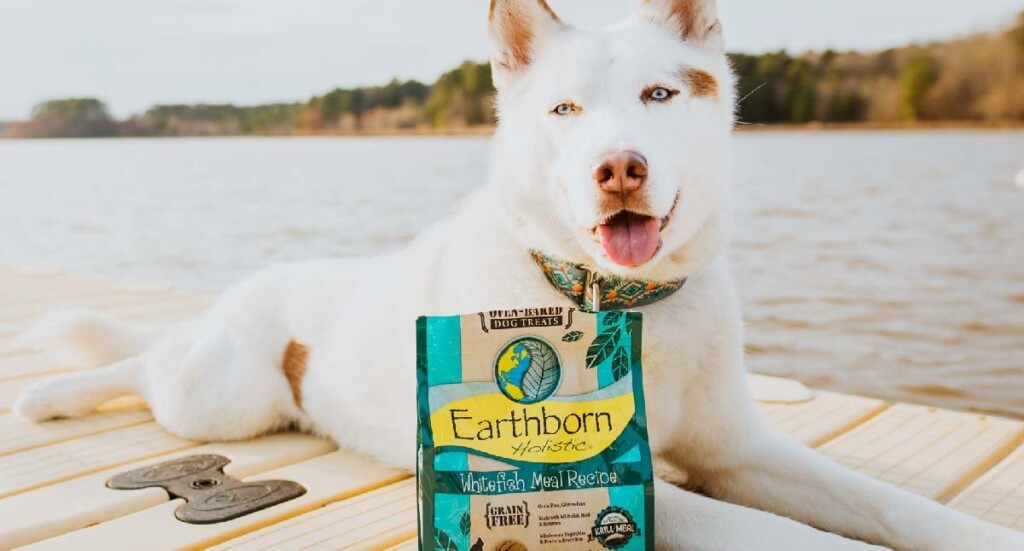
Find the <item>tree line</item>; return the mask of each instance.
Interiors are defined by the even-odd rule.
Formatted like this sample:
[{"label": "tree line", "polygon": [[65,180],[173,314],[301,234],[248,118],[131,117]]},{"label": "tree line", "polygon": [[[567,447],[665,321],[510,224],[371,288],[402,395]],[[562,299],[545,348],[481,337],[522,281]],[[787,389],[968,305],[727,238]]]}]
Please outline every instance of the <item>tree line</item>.
[{"label": "tree line", "polygon": [[[948,41],[867,53],[826,51],[794,55],[782,51],[757,55],[730,54],[736,75],[739,101],[738,118],[741,124],[888,123],[954,121],[1021,124],[1024,120],[1024,12],[1010,29]],[[160,105],[125,120],[115,120],[101,101],[93,98],[69,98],[48,101],[36,106],[29,121],[0,124],[0,133],[16,137],[165,136],[333,134],[458,131],[494,125],[493,91],[489,64],[468,61],[440,76],[434,84],[395,80],[383,86],[339,88],[303,102],[242,106],[228,104]]]}]

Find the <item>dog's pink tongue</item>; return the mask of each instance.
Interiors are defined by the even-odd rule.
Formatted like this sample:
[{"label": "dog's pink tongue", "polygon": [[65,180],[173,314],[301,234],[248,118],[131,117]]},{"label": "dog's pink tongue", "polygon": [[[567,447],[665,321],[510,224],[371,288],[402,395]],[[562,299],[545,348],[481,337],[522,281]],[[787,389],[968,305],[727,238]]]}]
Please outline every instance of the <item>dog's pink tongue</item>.
[{"label": "dog's pink tongue", "polygon": [[605,253],[614,262],[622,266],[631,267],[639,266],[650,260],[657,251],[660,241],[660,223],[656,218],[625,212],[615,216],[606,223],[598,226],[598,233]]}]

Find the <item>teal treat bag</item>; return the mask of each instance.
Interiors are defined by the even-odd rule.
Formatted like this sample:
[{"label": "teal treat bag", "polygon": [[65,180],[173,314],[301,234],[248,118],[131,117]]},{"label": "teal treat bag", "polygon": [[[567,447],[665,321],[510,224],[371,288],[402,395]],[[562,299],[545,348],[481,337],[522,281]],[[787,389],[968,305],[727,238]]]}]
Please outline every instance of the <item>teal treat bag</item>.
[{"label": "teal treat bag", "polygon": [[642,319],[640,313],[624,312],[586,313],[558,307],[494,311],[463,316],[421,317],[417,322],[418,364],[418,445],[419,549],[451,551],[517,551],[551,549],[653,549],[654,522],[653,479],[642,385],[641,348]]}]

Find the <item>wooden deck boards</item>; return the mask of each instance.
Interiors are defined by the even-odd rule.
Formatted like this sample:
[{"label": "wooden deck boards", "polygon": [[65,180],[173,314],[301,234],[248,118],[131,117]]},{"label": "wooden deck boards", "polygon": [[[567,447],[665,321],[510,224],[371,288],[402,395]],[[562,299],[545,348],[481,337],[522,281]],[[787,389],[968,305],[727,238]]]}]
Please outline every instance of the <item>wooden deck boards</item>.
[{"label": "wooden deck boards", "polygon": [[1020,445],[1024,436],[1024,426],[1017,422],[985,416],[947,411],[927,407],[898,404],[875,418],[820,448],[822,452],[841,463],[877,478],[939,501],[946,501]]},{"label": "wooden deck boards", "polygon": [[246,536],[225,543],[215,548],[224,550],[307,549],[363,549],[386,542],[405,541],[415,537],[416,527],[416,493],[414,480],[409,479],[351,499],[329,505],[320,509],[263,529]]},{"label": "wooden deck boards", "polygon": [[1024,531],[1024,447],[1021,447],[1013,454],[976,481],[950,502],[951,506],[964,512],[993,522]]},{"label": "wooden deck boards", "polygon": [[197,445],[193,442],[174,437],[152,422],[140,425],[113,430],[85,437],[77,437],[61,442],[0,457],[0,498],[6,497],[33,489],[142,459],[157,456]]},{"label": "wooden deck boards", "polygon": [[[94,307],[125,319],[159,325],[188,320],[209,304],[209,298],[183,294],[158,286],[132,288],[60,273],[28,273],[0,266],[0,519],[0,550],[23,545],[43,549],[87,548],[138,549],[152,546],[154,534],[159,534],[159,547],[201,547],[216,545],[223,549],[415,549],[415,487],[408,474],[387,469],[312,436],[293,434],[273,435],[247,442],[200,444],[175,437],[156,425],[138,400],[122,400],[84,419],[32,425],[8,412],[17,393],[27,384],[68,369],[36,352],[9,350],[10,339],[36,316],[53,308]],[[1024,531],[1024,424],[1015,421],[826,392],[812,392],[792,381],[753,376],[751,385],[767,423],[846,465],[994,522]],[[217,453],[231,458],[227,473],[243,479],[286,478],[307,486],[306,496],[226,523],[199,526],[175,521],[173,511],[181,502],[160,489],[122,491],[106,489],[104,482],[116,473],[194,453]]]},{"label": "wooden deck boards", "polygon": [[36,542],[141,511],[167,502],[169,498],[164,490],[157,488],[127,491],[106,489],[105,482],[117,474],[178,457],[196,454],[220,454],[232,460],[224,472],[239,478],[255,477],[266,471],[333,452],[336,448],[332,443],[309,435],[283,434],[269,436],[246,442],[214,443],[186,449],[142,460],[56,483],[0,500],[0,517],[5,519],[4,529],[0,529],[0,550]]},{"label": "wooden deck boards", "polygon": [[811,447],[815,447],[825,443],[874,417],[886,408],[886,404],[881,400],[823,392],[817,392],[813,400],[801,403],[785,404],[758,402],[761,412],[768,424],[778,430],[800,440]]},{"label": "wooden deck boards", "polygon": [[78,438],[145,423],[152,420],[151,414],[146,410],[101,412],[79,419],[58,420],[42,424],[30,423],[10,413],[0,415],[0,456],[6,455],[74,438]]},{"label": "wooden deck boards", "polygon": [[40,353],[32,352],[14,352],[0,356],[0,380],[16,379],[30,377],[36,375],[53,374],[69,370],[67,366],[63,366]]},{"label": "wooden deck boards", "polygon": [[177,499],[131,514],[40,542],[27,548],[32,549],[143,549],[152,543],[152,534],[160,534],[160,546],[166,548],[203,548],[316,509],[367,492],[408,477],[406,473],[390,470],[348,452],[338,451],[265,473],[260,478],[281,478],[298,482],[307,488],[307,493],[299,498],[224,523],[201,525],[178,522],[172,512],[181,504]]}]

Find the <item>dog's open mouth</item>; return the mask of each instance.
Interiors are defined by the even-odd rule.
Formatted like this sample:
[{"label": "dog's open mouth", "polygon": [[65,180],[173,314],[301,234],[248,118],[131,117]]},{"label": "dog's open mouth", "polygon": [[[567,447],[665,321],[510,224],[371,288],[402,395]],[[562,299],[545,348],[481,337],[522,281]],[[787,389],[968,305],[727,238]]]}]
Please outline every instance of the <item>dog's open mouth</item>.
[{"label": "dog's open mouth", "polygon": [[661,233],[668,223],[675,208],[675,204],[669,214],[660,220],[652,216],[623,210],[608,218],[593,230],[606,255],[612,262],[625,267],[638,267],[651,260],[657,253],[661,245]]}]

